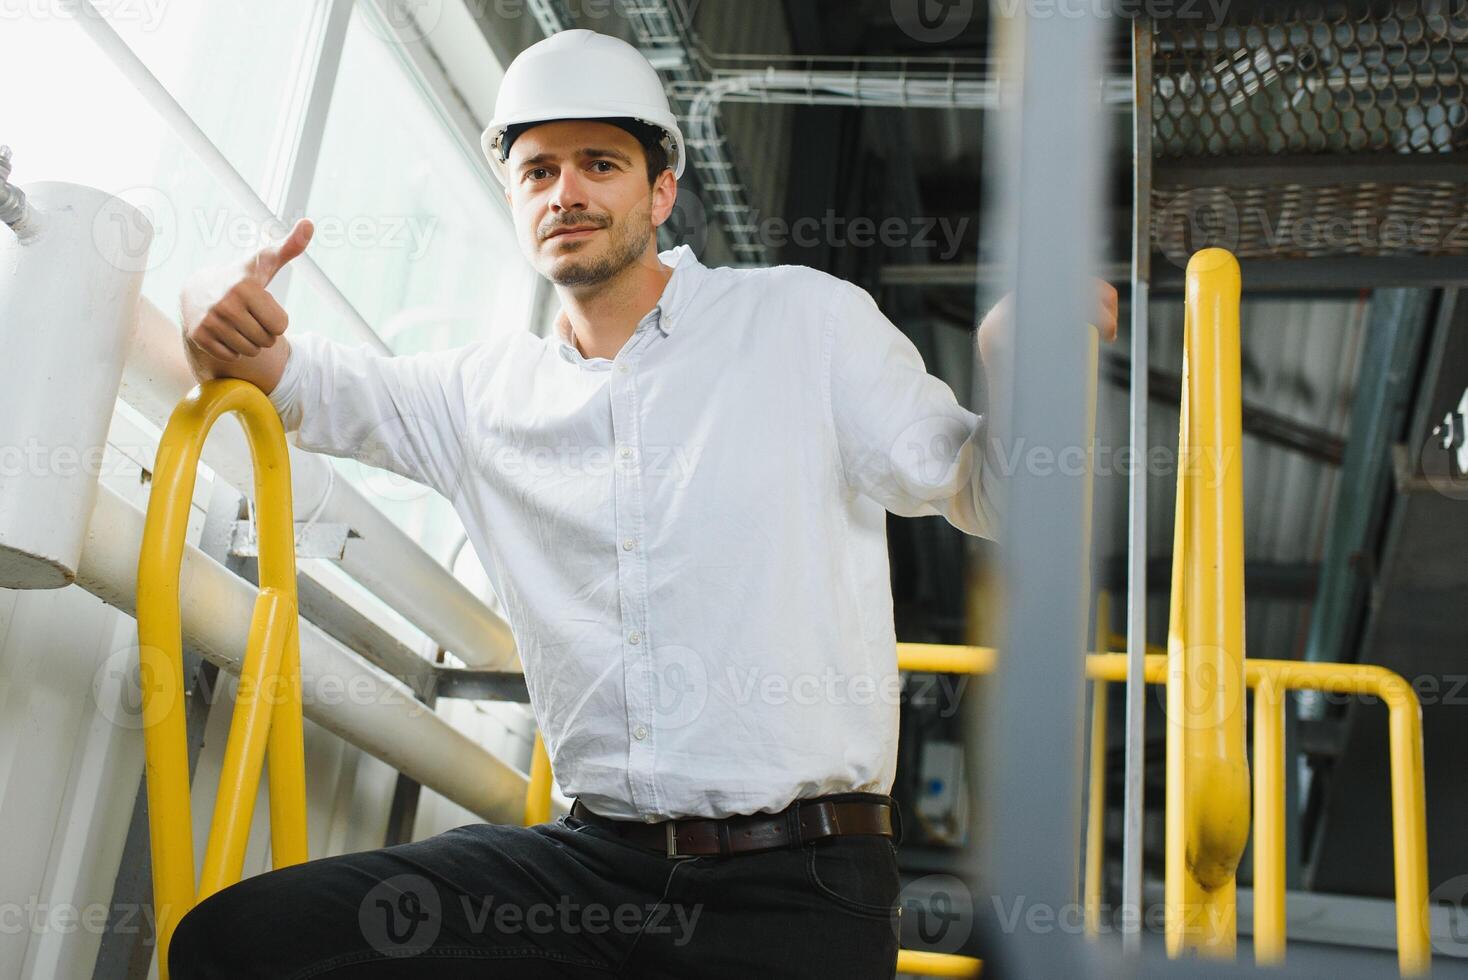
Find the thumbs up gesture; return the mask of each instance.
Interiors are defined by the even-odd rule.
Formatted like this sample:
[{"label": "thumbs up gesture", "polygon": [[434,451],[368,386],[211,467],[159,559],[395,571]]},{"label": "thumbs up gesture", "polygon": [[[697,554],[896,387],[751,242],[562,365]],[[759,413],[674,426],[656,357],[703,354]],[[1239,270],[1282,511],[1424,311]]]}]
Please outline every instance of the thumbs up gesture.
[{"label": "thumbs up gesture", "polygon": [[[289,324],[288,314],[266,288],[286,264],[304,252],[315,230],[310,220],[300,219],[285,238],[261,248],[241,264],[203,269],[188,280],[180,293],[181,316],[186,346],[198,367],[200,361],[211,367],[256,357],[274,346]],[[230,371],[209,370],[207,374],[239,376]]]}]

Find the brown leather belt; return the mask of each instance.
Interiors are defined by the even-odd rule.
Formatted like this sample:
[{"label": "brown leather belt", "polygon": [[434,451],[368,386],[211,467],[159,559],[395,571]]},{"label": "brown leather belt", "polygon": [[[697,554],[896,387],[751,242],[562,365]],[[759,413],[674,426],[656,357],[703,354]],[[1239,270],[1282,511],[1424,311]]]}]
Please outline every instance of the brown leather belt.
[{"label": "brown leather belt", "polygon": [[610,829],[628,843],[672,857],[712,855],[724,856],[782,848],[792,848],[823,838],[854,834],[869,834],[897,837],[901,821],[893,798],[877,794],[855,793],[799,800],[778,813],[762,813],[721,818],[689,818],[651,823],[607,818],[590,811],[578,799],[573,802],[570,815],[588,823]]}]

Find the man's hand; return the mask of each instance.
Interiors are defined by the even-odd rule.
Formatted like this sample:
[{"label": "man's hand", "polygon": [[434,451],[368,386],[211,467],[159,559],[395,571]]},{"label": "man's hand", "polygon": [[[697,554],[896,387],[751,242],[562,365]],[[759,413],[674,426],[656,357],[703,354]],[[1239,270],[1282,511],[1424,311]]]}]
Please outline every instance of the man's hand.
[{"label": "man's hand", "polygon": [[1118,331],[1118,291],[1112,284],[1096,279],[1100,294],[1099,309],[1094,324],[1099,330],[1101,339],[1107,343],[1114,342]]},{"label": "man's hand", "polygon": [[[978,330],[978,348],[982,360],[990,366],[1005,361],[1012,350],[1012,320],[1013,294],[1006,294],[983,319]],[[1116,339],[1118,328],[1118,293],[1115,286],[1096,278],[1098,298],[1091,325],[1097,329],[1101,340],[1110,343]]]},{"label": "man's hand", "polygon": [[262,352],[271,350],[289,325],[289,316],[266,288],[282,268],[306,249],[315,229],[308,219],[300,219],[284,240],[265,246],[241,263],[203,269],[190,278],[181,291],[180,304],[185,346],[200,377],[241,377],[255,382],[268,392],[279,378],[289,346],[285,344],[277,356],[260,358]]}]

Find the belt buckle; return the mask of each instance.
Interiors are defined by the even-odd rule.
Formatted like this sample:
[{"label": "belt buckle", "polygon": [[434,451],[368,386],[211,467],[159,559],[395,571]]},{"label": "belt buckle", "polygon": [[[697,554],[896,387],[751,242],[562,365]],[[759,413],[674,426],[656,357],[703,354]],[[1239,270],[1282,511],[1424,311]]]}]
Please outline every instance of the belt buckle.
[{"label": "belt buckle", "polygon": [[675,821],[670,820],[665,823],[666,851],[667,858],[681,857],[677,852]]}]

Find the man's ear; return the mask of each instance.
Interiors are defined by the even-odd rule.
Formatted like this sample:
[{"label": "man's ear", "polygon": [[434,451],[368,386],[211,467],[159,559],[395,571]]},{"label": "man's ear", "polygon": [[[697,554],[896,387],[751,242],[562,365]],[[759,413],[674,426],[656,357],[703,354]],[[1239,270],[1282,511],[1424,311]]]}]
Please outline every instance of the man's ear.
[{"label": "man's ear", "polygon": [[678,191],[677,181],[673,170],[669,168],[664,170],[658,177],[652,188],[652,218],[654,227],[660,227],[668,220],[676,203]]}]

